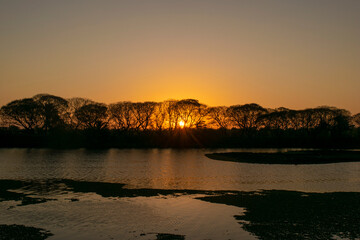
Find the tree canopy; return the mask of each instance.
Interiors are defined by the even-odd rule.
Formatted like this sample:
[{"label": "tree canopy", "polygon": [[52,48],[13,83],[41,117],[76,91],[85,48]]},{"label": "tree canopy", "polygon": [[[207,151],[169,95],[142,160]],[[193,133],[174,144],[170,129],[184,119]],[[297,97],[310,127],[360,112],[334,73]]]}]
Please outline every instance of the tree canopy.
[{"label": "tree canopy", "polygon": [[300,110],[294,110],[283,107],[272,109],[266,108],[254,103],[229,106],[209,107],[195,99],[169,100],[162,102],[131,102],[127,101],[110,104],[98,103],[88,99],[80,98],[65,99],[61,97],[48,94],[38,94],[33,97],[12,101],[1,108],[1,116],[2,126],[13,126],[30,131],[40,130],[45,132],[60,128],[69,129],[111,129],[141,131],[150,130],[172,130],[181,128],[178,123],[182,122],[184,128],[189,129],[197,128],[255,130],[266,129],[279,129],[283,130],[290,129],[296,130],[303,129],[308,130],[318,128],[344,130],[360,126],[360,113],[352,116],[348,110],[325,106]]}]

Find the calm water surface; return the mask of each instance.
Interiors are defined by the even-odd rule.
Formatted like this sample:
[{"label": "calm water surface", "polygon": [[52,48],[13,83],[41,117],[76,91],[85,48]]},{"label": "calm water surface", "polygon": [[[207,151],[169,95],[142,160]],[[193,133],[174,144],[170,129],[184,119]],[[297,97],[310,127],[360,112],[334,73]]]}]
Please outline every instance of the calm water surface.
[{"label": "calm water surface", "polygon": [[[205,153],[247,150],[222,149],[212,150],[203,149],[175,150],[171,149],[127,150],[116,149],[93,151],[88,150],[0,149],[0,224],[5,225],[15,224],[45,229],[53,234],[49,239],[209,239],[331,239],[360,239],[360,163],[341,163],[318,165],[271,165],[228,162],[212,160],[204,156]],[[254,149],[250,151],[273,151],[271,150]]]}]

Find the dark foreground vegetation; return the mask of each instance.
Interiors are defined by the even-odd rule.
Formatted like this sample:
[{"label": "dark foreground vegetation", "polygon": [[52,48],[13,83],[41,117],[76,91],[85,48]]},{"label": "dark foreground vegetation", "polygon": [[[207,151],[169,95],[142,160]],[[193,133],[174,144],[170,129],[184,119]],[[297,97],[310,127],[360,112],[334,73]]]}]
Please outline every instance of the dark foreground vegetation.
[{"label": "dark foreground vegetation", "polygon": [[101,148],[116,147],[120,148],[139,147],[306,147],[329,148],[360,148],[360,114],[352,115],[347,110],[324,106],[301,110],[293,110],[281,107],[274,109],[264,108],[254,103],[242,105],[209,107],[194,99],[172,100],[161,102],[120,102],[108,105],[81,98],[65,99],[57,96],[46,94],[40,94],[33,97],[13,101],[0,108],[0,147],[37,147],[70,148],[86,147],[91,148]]},{"label": "dark foreground vegetation", "polygon": [[[52,179],[54,180],[40,181],[0,180],[0,201],[15,201],[15,208],[23,208],[22,199],[12,195],[13,191],[29,198],[41,198],[44,194],[49,195],[54,192],[56,196],[67,194],[81,196],[81,194],[94,193],[104,198],[113,198],[152,197],[171,198],[190,195],[199,200],[219,204],[224,204],[239,207],[239,212],[244,209],[243,214],[234,216],[234,221],[238,222],[240,227],[260,239],[272,240],[285,239],[317,239],[321,240],[334,239],[349,239],[354,240],[360,238],[359,222],[360,218],[360,193],[354,192],[310,193],[294,191],[276,190],[267,190],[247,192],[237,191],[216,191],[164,189],[129,189],[123,184],[117,183],[87,182],[64,179]],[[0,225],[0,230],[3,229],[9,238],[0,238],[1,239],[21,239],[21,231],[36,237],[24,239],[42,239],[52,234],[41,229],[29,228],[16,225]],[[181,240],[186,239],[186,236],[163,233],[155,233],[158,240],[176,239]],[[83,197],[78,199],[49,199],[53,201],[66,201],[69,206],[76,200],[81,203]],[[46,204],[46,202],[28,201],[32,204]],[[20,232],[13,232],[18,228]],[[142,232],[141,236],[146,234]],[[145,233],[149,235],[154,233]]]},{"label": "dark foreground vegetation", "polygon": [[227,161],[248,163],[267,164],[325,164],[343,162],[360,162],[360,151],[350,151],[328,150],[315,150],[313,151],[293,151],[279,152],[265,153],[243,152],[234,152],[220,153],[204,154],[211,159]]}]

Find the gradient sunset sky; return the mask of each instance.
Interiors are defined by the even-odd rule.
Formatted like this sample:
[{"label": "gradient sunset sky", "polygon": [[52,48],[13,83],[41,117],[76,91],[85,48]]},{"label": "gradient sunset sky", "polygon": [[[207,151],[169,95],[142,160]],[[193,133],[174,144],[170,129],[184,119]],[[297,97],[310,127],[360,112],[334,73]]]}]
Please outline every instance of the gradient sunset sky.
[{"label": "gradient sunset sky", "polygon": [[131,0],[127,1],[113,0],[100,1],[88,0],[36,1],[0,0],[0,106],[19,98],[30,97],[38,93],[48,93],[65,97],[84,97],[107,103],[126,100],[135,101],[195,98],[210,106],[241,104],[254,102],[266,107],[287,107],[297,109],[327,105],[348,109],[353,113],[360,113],[360,0],[247,0],[217,0]]}]

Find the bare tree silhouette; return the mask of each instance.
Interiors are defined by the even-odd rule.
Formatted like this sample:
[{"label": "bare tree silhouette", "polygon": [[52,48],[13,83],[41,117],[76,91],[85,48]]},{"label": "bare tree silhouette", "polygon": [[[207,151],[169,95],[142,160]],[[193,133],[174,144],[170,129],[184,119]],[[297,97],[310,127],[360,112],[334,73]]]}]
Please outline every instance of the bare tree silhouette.
[{"label": "bare tree silhouette", "polygon": [[210,120],[209,122],[211,123],[215,123],[216,128],[221,128],[225,129],[229,127],[230,122],[227,110],[229,108],[225,106],[220,106],[218,107],[209,107],[208,110],[208,116]]},{"label": "bare tree silhouette", "polygon": [[67,100],[64,99],[60,97],[48,94],[38,94],[33,97],[34,101],[38,102],[42,107],[42,113],[44,122],[43,126],[43,130],[47,131],[60,126],[63,126],[65,122],[66,112],[68,104]]},{"label": "bare tree silhouette", "polygon": [[90,103],[79,108],[75,113],[75,115],[78,120],[84,128],[91,129],[95,129],[99,130],[107,127],[108,121],[108,119],[107,108],[105,104],[95,103]]},{"label": "bare tree silhouette", "polygon": [[24,98],[26,99],[16,100],[11,102],[1,108],[1,113],[5,121],[12,125],[31,131],[42,128],[44,126],[43,109],[40,103],[31,98]]},{"label": "bare tree silhouette", "polygon": [[[329,145],[345,146],[349,142],[355,147],[360,146],[360,113],[352,116],[348,110],[325,106],[300,110],[294,110],[283,107],[272,109],[268,109],[254,103],[241,105],[214,107],[209,107],[195,99],[169,100],[161,102],[119,102],[108,105],[81,98],[66,99],[48,94],[38,94],[33,97],[13,101],[0,108],[0,141],[7,142],[13,137],[13,142],[5,145],[16,145],[20,135],[37,137],[48,136],[53,138],[53,142],[66,145],[68,140],[62,140],[73,136],[75,142],[87,142],[88,133],[94,134],[91,139],[107,135],[108,142],[103,145],[132,146],[144,145],[153,147],[160,146],[238,146],[242,145],[251,146],[286,146]],[[26,146],[29,140],[24,139],[23,145]],[[94,142],[89,144],[100,144],[102,141]],[[90,130],[108,130],[106,131],[83,131]]]},{"label": "bare tree silhouette", "polygon": [[228,109],[227,113],[231,121],[235,127],[242,129],[248,129],[257,128],[257,120],[260,115],[264,114],[268,111],[267,110],[259,105],[254,103],[250,103],[252,104],[238,105],[230,106]]}]

